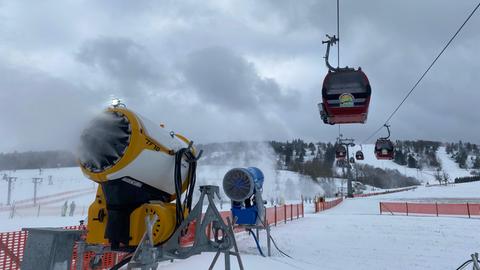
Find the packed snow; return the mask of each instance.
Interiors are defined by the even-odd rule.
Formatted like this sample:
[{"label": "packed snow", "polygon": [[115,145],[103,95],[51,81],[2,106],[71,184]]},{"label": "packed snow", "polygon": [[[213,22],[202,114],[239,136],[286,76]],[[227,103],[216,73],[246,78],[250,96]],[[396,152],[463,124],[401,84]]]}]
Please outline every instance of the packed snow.
[{"label": "packed snow", "polygon": [[[359,145],[353,147],[353,154],[358,150],[363,149],[365,159],[356,161],[360,164],[367,164],[378,168],[385,169],[398,170],[401,174],[418,179],[420,182],[434,184],[438,181],[435,180],[435,171],[429,170],[421,170],[400,165],[390,160],[377,160],[374,154],[374,144],[361,145],[361,149]],[[455,177],[470,176],[470,171],[465,169],[461,169],[448,155],[445,150],[445,147],[441,146],[437,152],[437,158],[441,164],[443,170],[448,173],[448,174],[452,182]]]},{"label": "packed snow", "polygon": [[[260,256],[251,237],[245,233],[236,234],[245,269],[436,269],[454,269],[468,259],[470,254],[479,251],[480,234],[475,233],[480,225],[480,218],[383,215],[379,215],[379,201],[461,202],[479,202],[480,182],[442,186],[420,187],[415,190],[371,197],[348,199],[335,208],[314,215],[312,204],[306,204],[306,217],[272,228],[272,235],[280,249],[293,258],[288,258],[272,247],[273,257]],[[40,213],[49,207],[57,207],[53,214],[36,216],[38,208],[32,208],[29,213],[20,211],[10,219],[10,211],[0,211],[0,232],[19,230],[23,227],[59,227],[78,224],[79,219],[86,219],[85,207],[93,201],[96,185],[84,177],[79,168],[37,170],[7,171],[0,173],[17,177],[12,195],[12,201],[19,201],[31,199],[33,195],[32,177],[42,177],[43,181],[38,187],[38,196],[45,196],[68,191],[91,188],[91,192],[67,200],[76,202],[78,211],[73,215],[60,216],[60,209],[64,203],[63,199],[56,202],[41,206]],[[270,165],[260,164],[265,173],[265,198],[283,196],[287,201],[296,199],[305,193],[315,195],[323,193],[323,189],[297,173],[272,170]],[[188,259],[161,263],[158,269],[207,269],[215,254],[205,253]],[[199,167],[198,176],[199,184],[220,184],[225,172],[233,166],[204,165]],[[444,168],[452,178],[468,175],[468,171],[461,169],[449,158],[441,147],[437,154]],[[397,169],[401,172],[414,177],[418,171],[400,166],[390,161],[375,161],[373,155],[365,155],[365,163],[378,167]],[[0,191],[6,196],[7,186],[6,181],[0,181]],[[214,269],[224,269],[222,256]],[[265,236],[261,235],[262,247],[266,252]],[[231,259],[233,269],[238,269],[235,258]],[[341,185],[341,179],[334,179],[335,186]],[[4,195],[0,209],[6,209]],[[364,145],[364,151],[370,151],[368,147]],[[372,191],[374,187],[367,187],[367,191]],[[52,185],[48,180],[52,175]],[[423,181],[433,181],[427,177]]]},{"label": "packed snow", "polygon": [[[440,196],[462,198],[478,197],[479,182],[443,187],[420,187],[416,190],[362,198],[348,199],[335,208],[316,214],[306,214],[305,218],[272,228],[272,234],[280,249],[293,258],[284,257],[273,247],[273,256],[264,258],[260,256],[251,237],[245,234],[239,235],[237,239],[245,269],[386,269],[422,269],[455,269],[469,258],[470,254],[479,251],[480,234],[475,233],[480,225],[480,219],[473,219],[454,217],[436,217],[379,215],[379,201],[394,200],[432,198]],[[205,253],[182,261],[165,262],[157,269],[207,269],[215,254]],[[223,269],[222,256],[215,269]],[[232,269],[239,269],[234,258],[232,256]],[[266,251],[266,244],[264,240],[261,247]]]},{"label": "packed snow", "polygon": [[[19,230],[24,226],[59,227],[67,225],[77,225],[80,220],[86,220],[89,206],[94,200],[97,184],[86,178],[78,167],[62,168],[35,170],[1,171],[0,175],[5,175],[17,178],[12,189],[11,200],[11,205],[7,206],[7,195],[8,185],[6,181],[0,181],[0,191],[3,195],[0,202],[0,232]],[[255,163],[272,183],[264,186],[264,198],[270,205],[272,200],[276,203],[296,203],[300,201],[302,196],[309,198],[325,195],[321,185],[315,183],[309,178],[294,172],[281,170],[275,170],[272,163],[265,161]],[[209,165],[198,166],[197,175],[197,186],[209,184],[217,185],[221,187],[224,174],[234,166],[223,165],[221,166]],[[39,177],[43,180],[37,187],[37,205],[33,205],[34,184],[32,182],[32,177]],[[219,207],[227,205],[228,199],[220,188],[223,203],[219,203]],[[67,203],[67,214],[62,217],[62,211],[65,203]],[[71,202],[75,204],[75,210],[70,217]],[[244,167],[249,165],[241,163],[235,167]],[[198,196],[197,192],[194,198]]]}]

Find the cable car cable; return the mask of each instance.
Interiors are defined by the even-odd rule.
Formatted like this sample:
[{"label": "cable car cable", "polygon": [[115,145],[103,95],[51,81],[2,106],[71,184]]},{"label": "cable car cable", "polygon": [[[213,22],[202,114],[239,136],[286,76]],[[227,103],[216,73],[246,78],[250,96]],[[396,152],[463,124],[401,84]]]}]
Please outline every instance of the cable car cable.
[{"label": "cable car cable", "polygon": [[337,0],[337,36],[338,40],[337,47],[337,68],[340,68],[340,42],[339,25],[339,19],[340,15],[339,10],[339,0]]},{"label": "cable car cable", "polygon": [[475,7],[473,10],[462,24],[457,30],[454,35],[453,35],[433,61],[428,67],[425,71],[416,82],[409,92],[407,94],[400,103],[395,109],[389,116],[385,122],[373,133],[366,139],[361,143],[365,143],[374,136],[382,129],[383,125],[387,124],[389,122],[404,103],[407,99],[412,93],[434,65],[440,57],[449,46],[470,19],[478,9],[480,6],[480,1]]}]

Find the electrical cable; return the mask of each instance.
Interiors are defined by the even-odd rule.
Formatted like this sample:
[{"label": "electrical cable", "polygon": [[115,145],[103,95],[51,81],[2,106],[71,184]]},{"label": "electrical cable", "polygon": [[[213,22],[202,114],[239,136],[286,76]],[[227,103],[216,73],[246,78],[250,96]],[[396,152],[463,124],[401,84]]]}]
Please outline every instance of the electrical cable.
[{"label": "electrical cable", "polygon": [[133,253],[129,253],[126,257],[124,257],[121,261],[116,264],[111,268],[109,269],[112,270],[118,270],[122,267],[128,263],[129,263],[133,256]]},{"label": "electrical cable", "polygon": [[[472,259],[468,260],[465,262],[455,270],[461,270],[465,268],[467,266],[468,266],[469,263],[473,263],[473,260]],[[480,261],[476,261],[479,263],[480,263]]]},{"label": "electrical cable", "polygon": [[[280,249],[277,245],[275,241],[271,235],[270,233],[270,239],[274,245],[277,250],[282,254],[287,257],[293,259],[292,257]],[[260,217],[257,211],[257,217],[260,221],[264,227],[265,229],[267,226],[264,222]]]},{"label": "electrical cable", "polygon": [[[179,150],[175,153],[175,161],[174,180],[176,197],[175,201],[176,205],[176,227],[180,226],[184,219],[184,215],[186,210],[191,211],[193,196],[196,180],[196,169],[197,161],[200,157],[202,151],[200,151],[200,155],[196,158],[190,149],[191,145],[187,148],[183,148]],[[182,194],[182,183],[183,179],[181,169],[182,171],[182,161],[184,157],[189,166],[187,174],[189,181],[186,194],[182,204],[181,198]]]},{"label": "electrical cable", "polygon": [[261,248],[257,238],[254,233],[251,229],[247,229],[247,230],[253,237],[256,244],[258,250],[262,257],[266,257],[263,252]]},{"label": "electrical cable", "polygon": [[291,256],[287,254],[278,247],[275,241],[271,235],[270,234],[270,238],[276,249],[282,254],[287,257],[291,259],[293,259],[293,257],[291,257]]},{"label": "electrical cable", "polygon": [[187,148],[183,148],[178,150],[175,154],[175,163],[174,176],[175,192],[176,196],[175,200],[176,206],[176,228],[178,228],[182,222],[183,221],[184,209],[182,205],[181,199],[182,191],[182,177],[181,173],[182,161],[184,154],[187,150]]},{"label": "electrical cable", "polygon": [[378,133],[382,129],[383,125],[386,125],[393,117],[397,113],[400,108],[417,87],[419,84],[431,69],[444,52],[450,45],[473,15],[477,11],[480,6],[480,1],[461,25],[439,53],[428,67],[423,73],[400,103],[389,116],[385,122],[373,133],[365,139],[362,143],[365,143]]}]

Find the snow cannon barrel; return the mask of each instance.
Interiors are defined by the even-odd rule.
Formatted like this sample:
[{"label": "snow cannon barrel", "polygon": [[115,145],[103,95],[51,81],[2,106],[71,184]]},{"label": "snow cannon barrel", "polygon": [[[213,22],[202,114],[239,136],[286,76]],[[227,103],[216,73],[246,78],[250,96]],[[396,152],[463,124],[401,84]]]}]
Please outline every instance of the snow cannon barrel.
[{"label": "snow cannon barrel", "polygon": [[[181,135],[173,133],[143,117],[125,108],[110,108],[102,114],[96,117],[82,133],[79,152],[79,161],[84,174],[90,179],[99,183],[103,183],[113,180],[128,178],[133,180],[139,181],[157,191],[164,201],[171,201],[176,189],[173,182],[175,161],[174,153],[182,148],[188,147],[190,141]],[[187,181],[186,173],[188,165],[184,160],[182,167],[183,182]]]},{"label": "snow cannon barrel", "polygon": [[[174,203],[169,203],[186,191],[195,173],[194,162],[187,160],[188,155],[195,157],[195,150],[188,139],[178,134],[173,133],[124,107],[112,107],[93,119],[81,135],[78,156],[81,168],[86,177],[99,184],[96,199],[89,209],[87,242],[91,244],[106,244],[110,243],[113,249],[121,247],[135,247],[140,241],[145,231],[145,218],[157,214],[158,220],[153,233],[155,245],[165,241],[173,234],[178,222],[178,210]],[[178,152],[186,153],[178,158]],[[189,214],[183,210],[183,215]]]},{"label": "snow cannon barrel", "polygon": [[223,188],[225,193],[231,200],[240,202],[245,200],[251,197],[254,193],[256,189],[261,190],[263,186],[264,176],[261,170],[255,167],[251,167],[247,168],[235,168],[228,171],[224,177],[223,182]]},{"label": "snow cannon barrel", "polygon": [[227,172],[223,180],[223,188],[226,195],[232,200],[231,205],[232,216],[236,219],[236,224],[243,225],[259,225],[263,223],[264,213],[265,209],[262,197],[263,186],[264,180],[264,176],[261,170],[255,167],[251,167],[247,168],[234,168]]}]

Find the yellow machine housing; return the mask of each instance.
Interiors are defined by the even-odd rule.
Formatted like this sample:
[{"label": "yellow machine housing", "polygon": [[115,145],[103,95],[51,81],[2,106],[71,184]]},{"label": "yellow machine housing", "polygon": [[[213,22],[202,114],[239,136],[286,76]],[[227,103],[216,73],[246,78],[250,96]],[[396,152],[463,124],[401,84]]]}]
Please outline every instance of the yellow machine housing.
[{"label": "yellow machine housing", "polygon": [[[159,244],[169,239],[175,230],[177,223],[177,208],[175,204],[170,202],[175,200],[178,192],[175,188],[175,181],[180,182],[180,194],[186,191],[192,178],[191,165],[182,155],[181,160],[175,159],[175,153],[181,149],[188,149],[193,156],[196,151],[189,146],[190,141],[182,136],[166,130],[163,126],[157,125],[133,112],[123,107],[115,107],[107,110],[101,115],[94,119],[82,134],[79,152],[79,160],[83,173],[90,179],[99,184],[95,200],[88,209],[88,230],[86,242],[90,244],[110,244],[113,249],[131,248],[138,245],[146,229],[145,220],[147,216],[157,215],[158,219],[154,226],[153,235],[155,244]],[[175,179],[175,168],[182,173]]]}]

